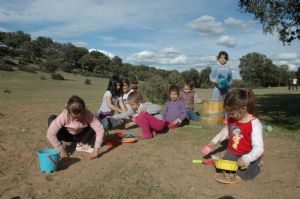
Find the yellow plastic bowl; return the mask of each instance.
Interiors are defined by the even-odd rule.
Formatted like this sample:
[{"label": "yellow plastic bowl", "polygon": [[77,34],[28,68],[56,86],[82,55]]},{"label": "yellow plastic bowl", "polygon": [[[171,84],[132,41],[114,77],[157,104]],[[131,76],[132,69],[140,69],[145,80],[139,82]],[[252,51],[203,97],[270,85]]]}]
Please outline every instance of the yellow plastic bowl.
[{"label": "yellow plastic bowl", "polygon": [[217,160],[215,163],[216,168],[223,170],[232,171],[237,171],[238,169],[238,165],[236,161],[222,160]]}]

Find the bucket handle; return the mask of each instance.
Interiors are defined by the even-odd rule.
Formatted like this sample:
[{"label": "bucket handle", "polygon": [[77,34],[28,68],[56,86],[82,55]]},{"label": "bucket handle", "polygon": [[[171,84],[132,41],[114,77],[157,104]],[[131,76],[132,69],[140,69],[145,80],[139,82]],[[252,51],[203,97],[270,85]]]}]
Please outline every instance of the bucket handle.
[{"label": "bucket handle", "polygon": [[47,156],[48,158],[54,166],[55,168],[56,171],[58,166],[57,164],[51,157],[50,155]]}]

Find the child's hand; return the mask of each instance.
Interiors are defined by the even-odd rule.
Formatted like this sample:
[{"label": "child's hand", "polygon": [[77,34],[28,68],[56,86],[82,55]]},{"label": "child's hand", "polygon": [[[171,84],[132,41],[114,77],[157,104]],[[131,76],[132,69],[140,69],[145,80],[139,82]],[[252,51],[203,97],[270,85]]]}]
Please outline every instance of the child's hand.
[{"label": "child's hand", "polygon": [[60,151],[60,158],[63,159],[69,157],[69,155],[65,150],[63,147]]},{"label": "child's hand", "polygon": [[139,113],[147,113],[147,109],[142,107],[139,109]]},{"label": "child's hand", "polygon": [[238,166],[242,168],[246,167],[245,166],[245,163],[242,158],[239,158],[237,162],[238,162]]},{"label": "child's hand", "polygon": [[175,126],[179,124],[180,120],[179,122],[179,119],[175,119],[177,120],[174,120],[171,124]]},{"label": "child's hand", "polygon": [[207,145],[209,148],[212,148],[216,145],[212,142],[211,142]]},{"label": "child's hand", "polygon": [[90,159],[94,159],[98,157],[99,153],[99,148],[94,148],[94,150],[90,158]]}]

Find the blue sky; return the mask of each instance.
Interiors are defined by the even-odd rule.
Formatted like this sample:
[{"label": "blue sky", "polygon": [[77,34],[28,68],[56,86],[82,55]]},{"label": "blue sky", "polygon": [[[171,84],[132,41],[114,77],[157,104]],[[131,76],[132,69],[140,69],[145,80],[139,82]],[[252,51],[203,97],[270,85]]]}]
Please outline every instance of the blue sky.
[{"label": "blue sky", "polygon": [[19,0],[0,0],[0,31],[14,31],[21,30],[31,34],[33,39],[39,36],[47,36],[58,42],[70,42],[79,46],[104,52],[111,56],[117,55],[121,57],[124,62],[135,64],[143,64],[165,69],[176,69],[181,71],[193,68],[199,70],[217,63],[215,57],[219,51],[224,50],[229,53],[229,63],[233,69],[235,78],[239,78],[238,64],[240,58],[248,53],[255,52],[266,54],[276,65],[288,64],[291,70],[296,70],[300,63],[300,41],[295,41],[290,45],[284,46],[277,38],[277,34],[271,35],[262,34],[262,25],[257,21],[253,21],[253,15],[239,12],[237,0],[154,0],[148,1],[136,0]]}]

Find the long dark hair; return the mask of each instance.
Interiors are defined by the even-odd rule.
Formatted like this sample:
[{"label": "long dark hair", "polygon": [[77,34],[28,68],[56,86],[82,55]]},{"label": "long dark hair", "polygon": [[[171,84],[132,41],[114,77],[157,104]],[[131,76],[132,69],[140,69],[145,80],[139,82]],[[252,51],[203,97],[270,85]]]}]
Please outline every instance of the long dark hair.
[{"label": "long dark hair", "polygon": [[217,56],[217,60],[223,55],[228,62],[229,58],[229,57],[227,52],[225,51],[220,51],[218,55]]},{"label": "long dark hair", "polygon": [[249,113],[254,115],[256,110],[255,103],[255,99],[253,91],[250,89],[244,89],[237,88],[230,90],[226,96],[225,95],[224,106],[226,108],[237,110],[243,107],[247,107],[248,114]]},{"label": "long dark hair", "polygon": [[[121,80],[120,80],[119,76],[115,75],[114,75],[110,78],[109,83],[107,89],[107,91],[110,91],[112,95],[112,97],[119,96],[121,96],[123,93],[122,89],[122,85],[123,85]],[[120,88],[118,89],[116,88],[116,84],[118,83],[120,84]]]}]

